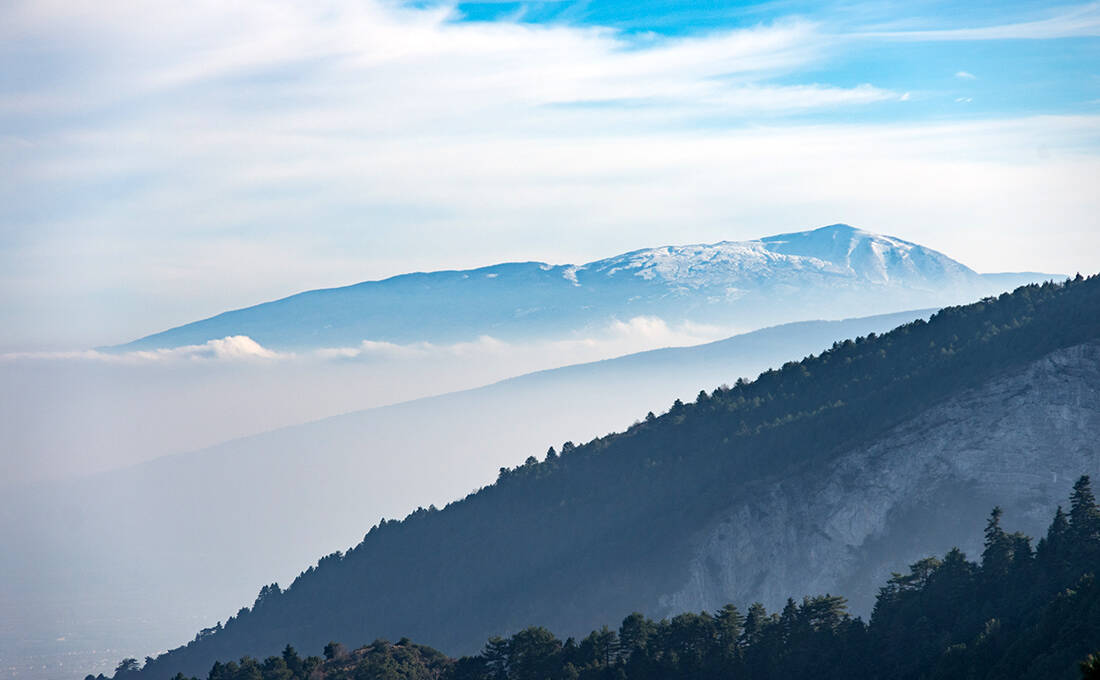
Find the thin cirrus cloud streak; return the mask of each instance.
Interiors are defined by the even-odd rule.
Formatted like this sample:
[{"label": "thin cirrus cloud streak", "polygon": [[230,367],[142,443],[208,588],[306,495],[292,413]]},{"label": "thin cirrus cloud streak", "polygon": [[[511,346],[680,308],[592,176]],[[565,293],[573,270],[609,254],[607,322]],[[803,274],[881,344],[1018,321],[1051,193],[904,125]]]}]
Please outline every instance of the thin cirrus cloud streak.
[{"label": "thin cirrus cloud streak", "polygon": [[1055,8],[1051,12],[1052,16],[1040,20],[1014,22],[988,26],[944,29],[869,31],[857,33],[862,37],[917,41],[1026,40],[1046,40],[1063,38],[1100,37],[1100,3],[1089,3],[1083,5]]}]

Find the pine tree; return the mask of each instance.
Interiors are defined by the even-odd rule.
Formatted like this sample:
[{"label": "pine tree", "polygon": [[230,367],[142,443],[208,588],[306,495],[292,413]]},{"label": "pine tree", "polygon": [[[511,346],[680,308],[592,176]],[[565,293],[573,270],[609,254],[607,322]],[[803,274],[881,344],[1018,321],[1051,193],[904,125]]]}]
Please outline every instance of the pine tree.
[{"label": "pine tree", "polygon": [[1100,510],[1097,506],[1096,500],[1091,488],[1089,475],[1082,475],[1074,485],[1071,497],[1070,524],[1073,537],[1078,543],[1091,542],[1100,539]]},{"label": "pine tree", "polygon": [[619,640],[616,631],[610,629],[605,625],[598,631],[591,632],[580,644],[580,652],[582,657],[586,662],[607,668],[619,654]]},{"label": "pine tree", "polygon": [[798,619],[799,608],[793,598],[788,597],[785,605],[779,617],[779,629],[783,643],[785,644],[790,640]]},{"label": "pine tree", "polygon": [[988,581],[1003,578],[1008,571],[1011,561],[1012,541],[999,524],[1003,513],[1002,509],[998,506],[993,508],[985,529],[985,541],[982,556],[982,575]]},{"label": "pine tree", "polygon": [[529,627],[513,635],[508,646],[508,673],[510,677],[527,679],[545,678],[552,676],[554,663],[560,663],[559,655],[562,645],[551,632],[541,627]]},{"label": "pine tree", "polygon": [[742,634],[745,618],[734,604],[727,604],[714,615],[721,657],[728,660],[737,656],[738,642]]},{"label": "pine tree", "polygon": [[300,674],[303,667],[303,662],[299,655],[293,646],[288,643],[282,652],[282,659],[285,663],[288,669],[295,674]]},{"label": "pine tree", "polygon": [[482,654],[489,677],[495,680],[507,680],[508,676],[510,652],[510,646],[508,641],[498,636],[494,636],[487,641]]},{"label": "pine tree", "polygon": [[655,631],[655,625],[640,613],[634,612],[623,620],[619,630],[620,648],[620,657],[625,661],[629,661],[634,656],[645,652]]},{"label": "pine tree", "polygon": [[766,609],[763,604],[759,602],[755,602],[749,608],[745,620],[742,633],[739,641],[742,647],[747,647],[757,644],[760,640],[766,627],[770,621]]},{"label": "pine tree", "polygon": [[1051,560],[1064,551],[1066,543],[1069,539],[1070,525],[1061,505],[1059,505],[1045,537],[1040,540],[1037,550],[1039,560]]}]

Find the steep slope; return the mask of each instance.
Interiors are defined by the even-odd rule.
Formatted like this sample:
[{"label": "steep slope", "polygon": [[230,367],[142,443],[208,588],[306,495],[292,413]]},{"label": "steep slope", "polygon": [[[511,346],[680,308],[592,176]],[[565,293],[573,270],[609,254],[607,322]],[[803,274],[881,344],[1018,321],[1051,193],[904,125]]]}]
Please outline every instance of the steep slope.
[{"label": "steep slope", "polygon": [[[988,505],[991,491],[1020,524],[1065,496],[1074,476],[1100,469],[1096,342],[1100,339],[1100,276],[1059,285],[1031,286],[966,307],[951,308],[888,333],[838,344],[828,351],[705,396],[624,431],[500,473],[497,483],[439,511],[428,509],[376,527],[349,553],[329,555],[285,591],[268,589],[251,610],[243,609],[222,628],[151,662],[146,673],[203,672],[215,659],[274,653],[289,641],[303,649],[318,648],[331,638],[352,641],[405,635],[453,653],[474,651],[489,634],[509,632],[534,623],[575,634],[634,610],[657,614],[740,599],[758,599],[861,584],[903,564],[896,555],[935,553],[968,540],[974,528],[957,521],[957,509]],[[1054,401],[1051,411],[1034,408]]]},{"label": "steep slope", "polygon": [[[700,680],[782,680],[811,677],[823,680],[959,680],[1092,679],[1085,666],[1100,672],[1100,587],[1093,573],[1100,562],[1100,512],[1087,475],[1076,480],[1065,513],[1059,508],[1037,546],[1017,533],[1008,534],[995,510],[985,528],[981,560],[970,561],[956,548],[941,556],[926,556],[882,583],[869,623],[850,616],[843,596],[819,595],[788,599],[781,610],[770,614],[759,602],[743,609],[732,603],[699,612],[687,611],[653,621],[635,612],[622,619],[618,632],[606,626],[563,642],[544,627],[532,626],[487,642],[482,653],[455,660],[404,639],[395,646],[382,640],[349,654],[337,644],[325,645],[326,662],[317,657],[302,660],[291,647],[263,662],[244,656],[239,666],[215,663],[206,680],[312,680],[385,677],[394,680],[500,680],[577,680],[665,680],[672,677]],[[112,680],[127,680],[128,672],[118,672]]]},{"label": "steep slope", "polygon": [[[695,347],[663,349],[522,376],[482,388],[322,420],[94,476],[7,493],[0,500],[0,566],[0,622],[0,658],[34,658],[49,669],[38,676],[58,679],[57,659],[74,668],[74,653],[93,655],[80,669],[109,670],[122,654],[140,655],[176,644],[202,626],[223,618],[254,595],[257,582],[287,581],[320,555],[358,543],[365,528],[382,517],[403,516],[420,504],[445,503],[493,480],[497,469],[569,439],[582,440],[625,427],[649,410],[661,410],[673,398],[691,399],[699,392],[824,348],[839,339],[885,331],[932,312],[928,310],[841,321],[816,321],[778,326]],[[121,650],[102,656],[103,649]]]},{"label": "steep slope", "polygon": [[940,253],[908,242],[840,224],[752,241],[644,249],[583,265],[553,265],[537,262],[499,264],[474,270],[416,273],[339,288],[310,291],[181,326],[123,345],[120,349],[145,349],[199,344],[226,336],[247,335],[267,348],[294,349],[356,345],[364,340],[396,342],[449,342],[470,340],[486,334],[510,340],[569,336],[585,329],[600,329],[613,320],[645,315],[657,315],[670,324],[688,322],[750,328],[814,318],[842,318],[959,303],[1049,277],[1042,275],[997,275],[990,280]]},{"label": "steep slope", "polygon": [[[715,602],[762,600],[777,609],[792,592],[848,592],[854,610],[867,614],[876,587],[902,566],[917,561],[931,549],[941,554],[956,545],[972,556],[980,553],[983,510],[999,505],[1009,508],[1012,524],[1038,537],[1049,521],[1050,505],[1081,472],[1096,471],[1100,465],[1100,449],[1093,441],[1100,425],[1100,343],[1094,342],[1058,350],[1020,369],[1000,375],[977,388],[964,390],[876,437],[873,443],[847,449],[814,475],[796,475],[748,492],[694,536],[690,569],[680,588],[660,600],[668,611],[713,609]],[[962,527],[970,531],[965,541],[955,532]],[[738,529],[754,526],[751,536]]]}]

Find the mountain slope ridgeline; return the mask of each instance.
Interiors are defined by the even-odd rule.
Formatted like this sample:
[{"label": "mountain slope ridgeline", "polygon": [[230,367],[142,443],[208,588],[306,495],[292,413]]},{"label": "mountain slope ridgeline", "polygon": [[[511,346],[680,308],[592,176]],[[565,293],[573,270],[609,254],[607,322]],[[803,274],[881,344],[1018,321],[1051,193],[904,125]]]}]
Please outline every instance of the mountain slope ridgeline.
[{"label": "mountain slope ridgeline", "polygon": [[749,329],[807,319],[855,317],[958,303],[1050,277],[1042,274],[980,274],[941,253],[907,241],[839,224],[812,230],[749,241],[643,249],[581,265],[551,265],[539,262],[506,263],[471,270],[414,273],[337,288],[309,291],[278,300],[228,312],[138,339],[114,349],[131,350],[197,345],[229,336],[246,335],[268,348],[296,350],[323,347],[355,346],[365,340],[401,343],[470,341],[486,334],[502,340],[565,338],[580,332],[601,332],[613,320],[655,315],[671,325],[688,322]]},{"label": "mountain slope ridgeline", "polygon": [[[783,604],[771,593],[841,592],[844,585],[879,582],[878,575],[918,557],[966,544],[977,531],[959,517],[978,517],[997,502],[1023,529],[1036,533],[1077,476],[1099,468],[1100,276],[1054,284],[1032,285],[967,306],[949,308],[886,333],[838,343],[823,353],[714,391],[615,434],[501,470],[496,483],[440,510],[430,508],[375,526],[354,549],[325,557],[286,589],[265,586],[255,604],[187,645],[150,661],[143,674],[204,673],[215,659],[275,653],[289,642],[302,649],[318,649],[331,639],[356,641],[407,636],[455,654],[473,652],[486,637],[537,624],[572,635],[635,610],[655,616],[759,598],[771,608]],[[909,435],[913,427],[949,439],[976,428],[954,448]],[[1036,404],[1055,403],[1055,422]],[[869,606],[872,593],[847,592]],[[820,508],[821,515],[798,514],[803,507]],[[895,471],[881,467],[903,461],[909,466]]]}]

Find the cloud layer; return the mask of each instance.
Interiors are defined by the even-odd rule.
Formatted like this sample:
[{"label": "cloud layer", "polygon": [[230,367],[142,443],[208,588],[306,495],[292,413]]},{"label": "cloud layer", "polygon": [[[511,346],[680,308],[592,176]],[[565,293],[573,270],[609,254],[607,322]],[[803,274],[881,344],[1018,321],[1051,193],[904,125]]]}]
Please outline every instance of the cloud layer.
[{"label": "cloud layer", "polygon": [[509,343],[487,336],[468,342],[445,345],[418,343],[407,345],[367,341],[355,346],[325,349],[296,354],[269,350],[246,336],[232,336],[192,346],[164,350],[111,353],[93,351],[13,353],[0,354],[0,479],[14,485],[37,479],[87,473],[208,446],[229,439],[338,414],[478,386],[525,373],[672,345],[690,345],[731,335],[733,330],[694,325],[672,327],[656,317],[638,317],[611,323],[600,332],[543,342]]},{"label": "cloud layer", "polygon": [[265,347],[247,335],[236,335],[208,341],[202,344],[150,350],[116,351],[93,350],[18,352],[0,353],[0,362],[83,362],[140,366],[157,364],[176,365],[196,362],[255,363],[260,366],[281,362],[309,363],[356,360],[367,361],[422,362],[457,359],[471,359],[513,361],[520,357],[536,361],[541,356],[546,367],[567,363],[596,360],[661,347],[691,345],[727,337],[735,333],[735,329],[689,323],[671,327],[661,318],[653,316],[638,316],[625,320],[613,320],[604,329],[584,335],[577,333],[572,337],[520,343],[503,341],[486,334],[474,340],[449,344],[422,342],[403,344],[365,339],[356,346],[320,348],[304,352],[280,352]]}]

